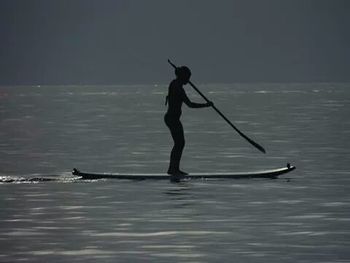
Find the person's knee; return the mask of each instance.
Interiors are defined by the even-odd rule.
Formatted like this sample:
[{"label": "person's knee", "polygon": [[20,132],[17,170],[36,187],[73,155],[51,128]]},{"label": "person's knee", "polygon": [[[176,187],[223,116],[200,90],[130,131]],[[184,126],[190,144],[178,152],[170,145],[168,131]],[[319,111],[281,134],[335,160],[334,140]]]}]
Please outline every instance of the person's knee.
[{"label": "person's knee", "polygon": [[185,146],[185,140],[180,140],[178,144],[179,148],[182,150]]},{"label": "person's knee", "polygon": [[177,151],[179,151],[183,150],[183,149],[185,145],[185,141],[183,140],[179,140],[177,141],[176,141],[174,145],[174,149]]}]

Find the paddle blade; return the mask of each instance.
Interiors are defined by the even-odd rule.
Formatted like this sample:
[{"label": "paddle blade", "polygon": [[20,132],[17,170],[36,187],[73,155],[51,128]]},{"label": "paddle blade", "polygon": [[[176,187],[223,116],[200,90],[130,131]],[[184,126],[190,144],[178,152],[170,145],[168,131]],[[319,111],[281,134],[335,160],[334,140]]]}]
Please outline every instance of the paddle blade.
[{"label": "paddle blade", "polygon": [[248,141],[253,145],[259,150],[263,153],[264,153],[265,155],[266,151],[262,146],[257,143],[253,141]]}]

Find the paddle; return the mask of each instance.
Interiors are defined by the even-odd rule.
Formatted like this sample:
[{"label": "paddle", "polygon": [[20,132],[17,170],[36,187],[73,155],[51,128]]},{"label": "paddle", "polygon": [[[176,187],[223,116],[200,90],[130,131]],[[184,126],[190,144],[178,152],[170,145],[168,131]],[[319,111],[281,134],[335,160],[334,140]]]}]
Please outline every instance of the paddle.
[{"label": "paddle", "polygon": [[[227,118],[215,105],[212,105],[212,107],[228,124],[241,136],[245,139],[251,144],[263,153],[266,153],[265,149],[262,146],[255,142],[244,134],[229,120]],[[205,101],[210,102],[202,92],[190,81],[188,83],[190,84],[195,91],[199,93]],[[168,63],[176,69],[177,68],[168,58]]]}]

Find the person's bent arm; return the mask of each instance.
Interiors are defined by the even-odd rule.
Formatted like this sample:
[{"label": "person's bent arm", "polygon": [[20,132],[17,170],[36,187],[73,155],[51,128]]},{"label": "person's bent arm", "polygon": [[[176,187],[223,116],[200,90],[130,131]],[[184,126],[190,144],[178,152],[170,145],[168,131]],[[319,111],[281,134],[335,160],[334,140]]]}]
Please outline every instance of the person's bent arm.
[{"label": "person's bent arm", "polygon": [[186,105],[191,108],[200,108],[209,107],[213,106],[213,103],[212,102],[204,103],[197,103],[190,101],[190,100],[184,92],[183,100]]}]

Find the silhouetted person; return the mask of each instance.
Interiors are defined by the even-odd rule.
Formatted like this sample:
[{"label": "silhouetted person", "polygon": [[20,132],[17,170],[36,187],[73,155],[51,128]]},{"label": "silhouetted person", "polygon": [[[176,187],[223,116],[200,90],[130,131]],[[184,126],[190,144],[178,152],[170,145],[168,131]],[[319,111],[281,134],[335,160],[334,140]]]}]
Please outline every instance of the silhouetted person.
[{"label": "silhouetted person", "polygon": [[179,167],[181,158],[185,143],[183,126],[180,120],[181,113],[182,113],[181,109],[183,102],[190,108],[201,108],[213,106],[213,102],[205,103],[197,103],[191,102],[184,91],[183,86],[188,83],[191,76],[191,72],[189,68],[185,66],[181,66],[183,67],[176,68],[175,72],[176,78],[171,82],[169,86],[168,95],[166,98],[166,104],[168,104],[168,109],[164,117],[165,122],[171,133],[171,135],[174,141],[174,145],[171,152],[170,158],[170,162],[169,167],[167,173],[171,175],[185,175],[188,173],[181,171]]}]

